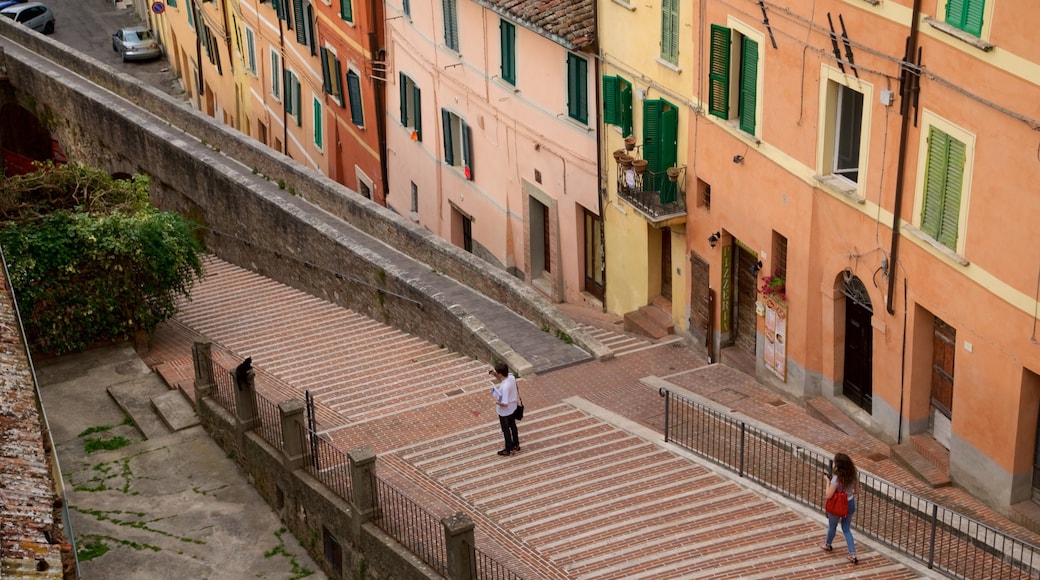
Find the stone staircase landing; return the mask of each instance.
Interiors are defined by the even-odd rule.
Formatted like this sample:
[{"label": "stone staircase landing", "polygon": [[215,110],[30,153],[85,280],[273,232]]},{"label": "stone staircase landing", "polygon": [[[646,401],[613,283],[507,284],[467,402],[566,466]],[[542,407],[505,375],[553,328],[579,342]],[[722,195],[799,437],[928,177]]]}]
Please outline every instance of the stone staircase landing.
[{"label": "stone staircase landing", "polygon": [[624,315],[624,330],[649,337],[653,339],[660,339],[672,333],[674,329],[671,313],[671,301],[661,296],[657,296],[647,305]]}]

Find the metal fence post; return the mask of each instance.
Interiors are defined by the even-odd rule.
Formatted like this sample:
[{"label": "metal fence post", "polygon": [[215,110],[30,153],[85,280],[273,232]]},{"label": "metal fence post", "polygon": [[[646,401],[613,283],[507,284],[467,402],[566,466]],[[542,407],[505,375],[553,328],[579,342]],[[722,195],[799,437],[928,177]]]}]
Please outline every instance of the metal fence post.
[{"label": "metal fence post", "polygon": [[470,517],[461,511],[440,520],[444,528],[447,562],[447,575],[454,580],[472,580],[476,578],[476,570],[474,534],[474,524]]},{"label": "metal fence post", "polygon": [[740,424],[740,434],[739,457],[739,472],[740,477],[744,477],[745,472],[744,468],[745,452],[745,444],[746,424],[742,421]]},{"label": "metal fence post", "polygon": [[937,516],[938,504],[933,503],[932,506],[931,529],[931,534],[928,560],[927,565],[929,569],[933,569],[935,553],[935,549],[937,530]]},{"label": "metal fence post", "polygon": [[376,487],[376,456],[369,447],[363,447],[347,453],[349,464],[352,491],[351,506],[351,531],[355,545],[359,545],[362,525],[376,517],[378,506],[378,495]]},{"label": "metal fence post", "polygon": [[665,398],[664,427],[664,442],[670,442],[670,407],[671,409],[670,400],[670,392],[663,388],[659,388],[659,394]]}]

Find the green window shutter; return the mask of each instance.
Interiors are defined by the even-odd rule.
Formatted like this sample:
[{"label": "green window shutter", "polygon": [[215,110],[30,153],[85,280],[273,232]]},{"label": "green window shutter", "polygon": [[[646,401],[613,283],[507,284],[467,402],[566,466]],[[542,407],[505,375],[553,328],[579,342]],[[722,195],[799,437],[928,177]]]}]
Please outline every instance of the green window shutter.
[{"label": "green window shutter", "polygon": [[981,36],[985,0],[949,0],[946,9],[946,22],[964,31],[976,36]]},{"label": "green window shutter", "polygon": [[302,125],[302,101],[301,86],[299,80],[293,75],[293,85],[294,115],[298,127]]},{"label": "green window shutter", "polygon": [[442,0],[443,21],[444,33],[444,41],[446,46],[456,51],[459,49],[458,40],[457,7],[456,0]]},{"label": "green window shutter", "polygon": [[623,136],[627,137],[633,134],[633,122],[632,87],[631,83],[619,77],[620,94],[619,98],[620,112],[619,124],[621,128]]},{"label": "green window shutter", "polygon": [[516,73],[515,69],[516,65],[515,42],[515,26],[511,23],[504,20],[500,20],[501,68],[501,79],[515,86],[516,81]]},{"label": "green window shutter", "polygon": [[323,75],[323,90],[326,94],[330,94],[332,91],[332,80],[330,72],[330,55],[328,49],[322,47],[320,50],[320,57]]},{"label": "green window shutter", "polygon": [[313,99],[313,105],[314,143],[320,148],[323,144],[323,125],[322,112],[320,103],[317,99]]},{"label": "green window shutter", "polygon": [[620,125],[619,97],[620,97],[618,86],[619,84],[619,78],[615,76],[603,76],[603,108],[604,124],[615,125]]},{"label": "green window shutter", "polygon": [[960,204],[963,187],[963,177],[966,158],[966,148],[965,144],[949,136],[948,141],[944,196],[941,220],[941,224],[938,241],[956,251],[960,216]]},{"label": "green window shutter", "polygon": [[947,165],[947,152],[949,145],[950,136],[931,126],[927,140],[928,153],[926,162],[924,188],[924,200],[921,218],[921,230],[938,241],[942,218],[946,175],[948,170]]},{"label": "green window shutter", "polygon": [[471,131],[469,125],[463,121],[460,121],[462,143],[463,165],[465,177],[471,181],[474,179],[474,172],[471,142]]},{"label": "green window shutter", "polygon": [[167,3],[168,6],[172,8],[176,8],[177,6],[177,0],[168,0]]},{"label": "green window shutter", "polygon": [[588,64],[586,60],[573,54],[568,54],[568,113],[570,117],[583,123],[587,123],[588,114],[587,91],[587,68]]},{"label": "green window shutter", "polygon": [[657,162],[659,169],[657,174],[653,175],[654,187],[659,193],[659,199],[662,204],[677,202],[677,186],[668,179],[665,169],[676,165],[677,157],[678,117],[678,109],[666,101],[663,101],[664,106],[661,112],[659,147],[660,156]]},{"label": "green window shutter", "polygon": [[408,108],[407,104],[408,96],[408,87],[406,81],[406,77],[403,72],[399,72],[399,87],[400,109],[400,113],[401,125],[407,127],[409,122],[408,115]]},{"label": "green window shutter", "polygon": [[417,141],[422,142],[422,130],[421,107],[421,92],[418,86],[413,85],[414,117],[414,122],[413,126],[417,137]]},{"label": "green window shutter", "polygon": [[293,10],[293,16],[295,23],[295,34],[297,43],[303,45],[307,45],[307,38],[305,22],[305,16],[303,4],[303,0],[292,0]]},{"label": "green window shutter", "polygon": [[679,0],[662,0],[662,19],[661,42],[661,58],[673,64],[677,64],[678,56],[678,23]]},{"label": "green window shutter", "polygon": [[333,65],[333,73],[334,77],[333,88],[333,94],[339,99],[341,106],[344,102],[343,95],[342,76],[340,63],[339,60],[333,57],[332,61]]},{"label": "green window shutter", "polygon": [[729,65],[731,32],[729,28],[712,24],[710,38],[709,94],[709,113],[724,119],[729,119],[728,109],[729,99]]},{"label": "green window shutter", "polygon": [[347,22],[353,22],[352,0],[341,0],[341,9],[340,14],[342,19]]},{"label": "green window shutter", "polygon": [[290,71],[283,69],[283,85],[285,88],[285,95],[283,102],[284,110],[291,114],[292,112],[292,85],[291,87],[292,77]]},{"label": "green window shutter", "polygon": [[757,88],[758,72],[758,47],[757,42],[745,37],[741,53],[741,80],[739,104],[740,129],[751,135],[755,135],[756,119]]},{"label": "green window shutter", "polygon": [[353,71],[348,71],[347,76],[347,87],[351,111],[351,117],[352,123],[358,126],[364,126],[364,120],[362,104],[360,81],[359,76]]},{"label": "green window shutter", "polygon": [[447,165],[454,165],[454,155],[452,135],[451,115],[446,109],[442,109],[442,126],[444,150],[444,160]]},{"label": "green window shutter", "polygon": [[660,133],[661,113],[663,106],[663,100],[646,100],[643,104],[642,156],[648,162],[647,169],[653,172],[664,170],[660,165],[661,154],[660,147]]}]

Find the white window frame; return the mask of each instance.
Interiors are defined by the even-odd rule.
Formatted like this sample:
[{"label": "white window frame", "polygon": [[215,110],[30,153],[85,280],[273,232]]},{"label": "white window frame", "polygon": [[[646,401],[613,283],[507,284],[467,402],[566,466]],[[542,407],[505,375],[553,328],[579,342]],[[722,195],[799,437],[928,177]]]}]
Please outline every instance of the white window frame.
[{"label": "white window frame", "polygon": [[[842,72],[826,64],[821,66],[819,121],[817,127],[817,154],[816,165],[819,179],[828,185],[842,193],[855,195],[857,199],[865,199],[872,113],[875,95],[872,84]],[[858,170],[859,175],[855,182],[834,172],[839,142],[839,95],[841,91],[840,86],[863,94],[863,109],[861,119]]]},{"label": "white window frame", "polygon": [[281,56],[273,47],[270,51],[270,63],[271,69],[270,74],[271,78],[270,89],[270,94],[276,102],[281,102],[282,98],[282,94],[281,85],[283,72],[281,62]]},{"label": "white window frame", "polygon": [[249,27],[245,25],[246,49],[246,66],[251,75],[255,77],[257,76],[257,65],[255,45],[255,32]]}]

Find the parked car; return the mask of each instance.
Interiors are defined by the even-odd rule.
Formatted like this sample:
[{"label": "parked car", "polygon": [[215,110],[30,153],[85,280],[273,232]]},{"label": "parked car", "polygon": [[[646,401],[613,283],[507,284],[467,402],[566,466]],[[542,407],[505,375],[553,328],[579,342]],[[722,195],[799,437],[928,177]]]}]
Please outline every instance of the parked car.
[{"label": "parked car", "polygon": [[120,53],[123,61],[154,59],[162,56],[161,48],[153,33],[147,26],[139,25],[120,29],[112,37],[113,50]]},{"label": "parked car", "polygon": [[16,4],[0,10],[0,14],[17,22],[25,25],[35,30],[48,34],[53,33],[55,25],[55,18],[53,12],[45,5],[39,2],[26,2],[28,3]]}]

